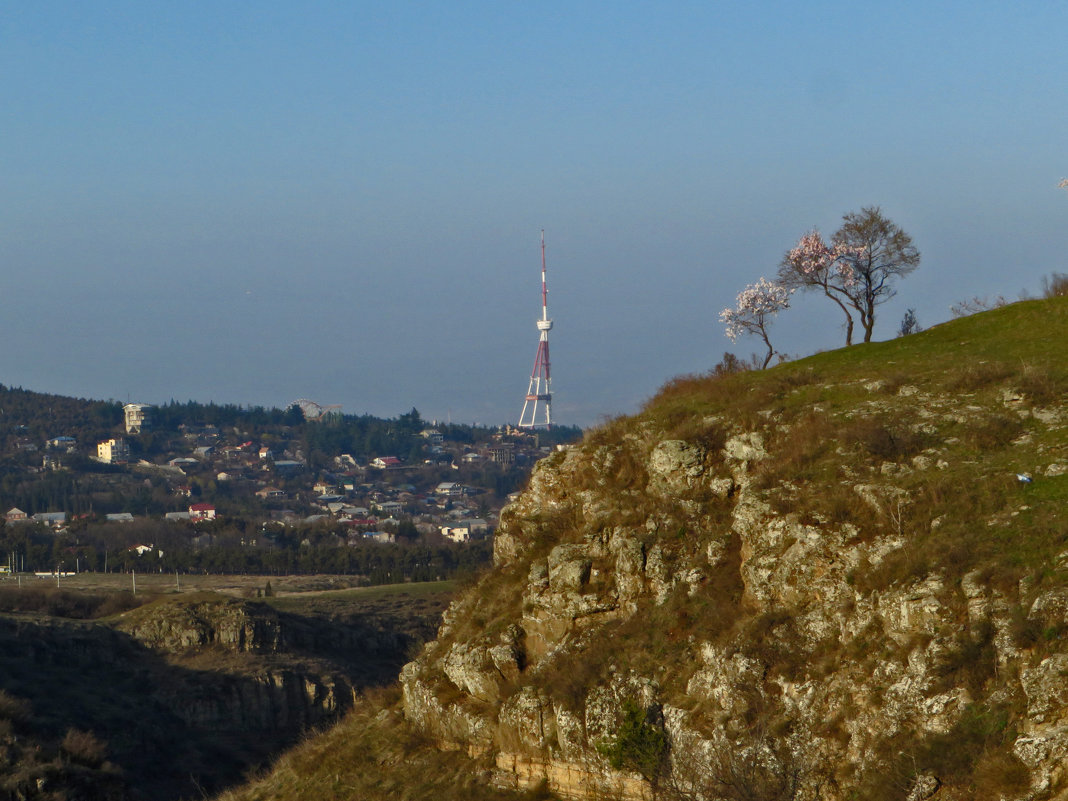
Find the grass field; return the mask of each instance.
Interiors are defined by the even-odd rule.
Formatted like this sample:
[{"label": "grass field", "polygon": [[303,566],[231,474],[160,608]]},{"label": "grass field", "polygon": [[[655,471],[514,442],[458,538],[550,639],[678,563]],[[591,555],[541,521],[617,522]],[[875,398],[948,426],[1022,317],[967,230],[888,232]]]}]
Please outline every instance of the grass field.
[{"label": "grass field", "polygon": [[85,592],[104,592],[115,591],[151,594],[171,594],[210,591],[237,597],[248,597],[264,591],[269,580],[275,598],[313,593],[334,592],[350,593],[353,598],[378,598],[404,594],[415,597],[453,592],[455,582],[449,581],[362,586],[359,577],[334,575],[260,576],[250,575],[212,575],[149,573],[105,573],[86,572],[62,577],[40,577],[29,574],[2,577],[0,587],[5,588],[21,585],[25,587],[58,587],[67,590]]}]

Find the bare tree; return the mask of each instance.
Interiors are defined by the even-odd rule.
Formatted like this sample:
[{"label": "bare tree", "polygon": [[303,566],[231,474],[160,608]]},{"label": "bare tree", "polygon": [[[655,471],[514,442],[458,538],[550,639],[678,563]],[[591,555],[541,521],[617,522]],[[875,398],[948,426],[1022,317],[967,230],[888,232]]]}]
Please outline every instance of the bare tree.
[{"label": "bare tree", "polygon": [[[770,736],[761,725],[734,740],[722,738],[715,742],[676,744],[671,756],[673,769],[670,773],[670,790],[667,796],[672,801],[703,801],[708,798],[724,801],[795,801],[803,797],[804,773],[801,759],[784,739]],[[807,782],[817,797],[822,782],[813,782],[811,771]]]},{"label": "bare tree", "polygon": [[1006,306],[1008,302],[1003,296],[999,295],[992,299],[984,297],[973,296],[972,298],[960,301],[950,306],[950,312],[954,318],[969,316],[976,313]]},{"label": "bare tree", "polygon": [[896,280],[907,275],[919,266],[920,256],[910,236],[873,206],[864,208],[860,212],[844,214],[842,225],[828,245],[815,230],[802,237],[797,247],[788,252],[780,266],[779,279],[787,287],[820,290],[840,307],[846,317],[847,345],[851,345],[854,326],[853,311],[857,314],[864,332],[864,342],[871,342],[877,307],[896,295]]}]

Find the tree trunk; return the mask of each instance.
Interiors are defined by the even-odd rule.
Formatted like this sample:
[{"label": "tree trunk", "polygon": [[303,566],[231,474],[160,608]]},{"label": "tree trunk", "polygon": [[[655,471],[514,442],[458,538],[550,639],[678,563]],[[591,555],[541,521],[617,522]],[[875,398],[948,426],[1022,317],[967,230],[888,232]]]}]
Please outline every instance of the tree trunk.
[{"label": "tree trunk", "polygon": [[846,347],[853,345],[854,320],[850,312],[848,307],[825,286],[824,291],[825,295],[837,304],[842,311],[846,318]]},{"label": "tree trunk", "polygon": [[761,369],[766,369],[774,354],[774,349],[766,332],[762,326],[760,329],[761,336],[768,350],[763,362]]}]

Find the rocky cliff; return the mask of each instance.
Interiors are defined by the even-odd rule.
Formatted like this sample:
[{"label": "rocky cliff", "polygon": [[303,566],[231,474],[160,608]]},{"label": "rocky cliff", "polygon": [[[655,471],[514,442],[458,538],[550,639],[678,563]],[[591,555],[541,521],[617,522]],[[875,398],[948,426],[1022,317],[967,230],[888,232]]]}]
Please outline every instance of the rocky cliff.
[{"label": "rocky cliff", "polygon": [[429,638],[443,601],[436,597],[406,600],[397,593],[379,598],[292,598],[280,608],[206,592],[164,597],[105,621],[66,620],[39,614],[0,614],[0,798],[148,798],[165,800],[200,796],[231,784],[277,756],[312,727],[331,722],[351,707],[357,691],[391,681],[412,646]]},{"label": "rocky cliff", "polygon": [[[669,385],[636,417],[616,420],[539,464],[524,495],[504,512],[495,543],[495,569],[449,608],[436,640],[401,672],[405,715],[442,744],[492,759],[501,785],[523,788],[543,782],[563,797],[730,799],[1068,799],[1068,442],[1065,360],[1042,345],[1068,334],[1068,304],[1057,300],[1021,304],[888,343],[846,349],[759,373],[682,378]],[[1036,324],[1053,337],[1034,339],[1024,328]]]}]

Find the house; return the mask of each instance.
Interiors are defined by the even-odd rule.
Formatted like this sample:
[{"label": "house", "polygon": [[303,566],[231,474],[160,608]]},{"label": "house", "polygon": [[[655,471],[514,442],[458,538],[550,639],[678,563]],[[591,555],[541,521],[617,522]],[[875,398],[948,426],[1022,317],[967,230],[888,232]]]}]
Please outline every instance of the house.
[{"label": "house", "polygon": [[168,461],[168,465],[173,467],[194,466],[200,464],[198,460],[190,457],[178,457]]},{"label": "house", "polygon": [[16,507],[14,507],[5,514],[5,519],[7,523],[22,522],[27,521],[28,519],[27,513]]},{"label": "house", "polygon": [[150,410],[152,407],[148,405],[135,403],[129,403],[124,406],[124,414],[126,434],[135,434],[139,433],[150,426]]},{"label": "house", "polygon": [[460,521],[459,526],[468,528],[472,536],[483,535],[489,530],[489,525],[487,521],[481,518],[465,518]]},{"label": "house", "polygon": [[128,523],[134,521],[134,516],[130,513],[112,513],[106,515],[106,521],[109,522]]},{"label": "house", "polygon": [[215,452],[214,446],[207,446],[197,447],[194,451],[194,456],[205,459],[213,456]]},{"label": "house", "polygon": [[269,447],[264,446],[259,449],[258,454],[260,459],[265,461],[274,459],[273,451]]},{"label": "house", "polygon": [[516,463],[516,453],[514,443],[494,443],[487,448],[490,460],[494,463],[508,465]]},{"label": "house", "polygon": [[390,544],[395,543],[396,539],[395,534],[382,531],[370,531],[363,534],[363,539],[385,544]]},{"label": "house", "polygon": [[168,521],[186,521],[191,519],[191,513],[187,511],[183,512],[179,511],[180,512],[169,512],[165,514],[164,519]]},{"label": "house", "polygon": [[35,514],[32,518],[34,522],[43,523],[52,527],[57,528],[63,526],[67,521],[67,516],[66,512],[45,512]]},{"label": "house", "polygon": [[136,553],[139,557],[155,549],[153,545],[136,544],[129,547],[127,551]]},{"label": "house", "polygon": [[130,449],[128,444],[125,439],[121,438],[116,439],[114,438],[97,444],[97,460],[107,464],[124,464],[128,463],[130,456]]},{"label": "house", "polygon": [[212,520],[216,519],[216,509],[211,503],[198,503],[190,506],[189,511],[190,519],[195,521]]},{"label": "house", "polygon": [[46,453],[42,456],[42,469],[49,470],[56,470],[61,469],[64,467],[61,456],[53,453]]},{"label": "house", "polygon": [[284,490],[274,487],[269,486],[256,492],[257,496],[264,499],[281,499],[286,497],[286,493]]},{"label": "house", "polygon": [[466,526],[442,526],[440,529],[441,535],[453,542],[462,543],[470,541],[471,537],[471,530]]},{"label": "house", "polygon": [[377,521],[375,518],[363,517],[353,517],[341,522],[351,527],[371,527],[377,525]]},{"label": "house", "polygon": [[384,501],[375,505],[379,512],[390,515],[398,514],[403,511],[403,506],[400,502],[394,501]]},{"label": "house", "polygon": [[76,450],[76,438],[68,436],[58,436],[47,441],[46,447],[51,450],[72,453]]},{"label": "house", "polygon": [[420,432],[422,437],[427,440],[433,445],[441,445],[444,441],[444,437],[442,433],[436,429],[430,428]]},{"label": "house", "polygon": [[273,461],[273,466],[276,472],[283,474],[287,474],[299,472],[305,466],[301,462],[290,460]]},{"label": "house", "polygon": [[434,491],[435,495],[442,497],[461,497],[464,493],[464,486],[455,482],[443,482],[438,484]]},{"label": "house", "polygon": [[371,466],[378,469],[388,469],[400,467],[402,463],[400,459],[394,456],[387,456],[383,457],[377,457],[370,462]]}]

